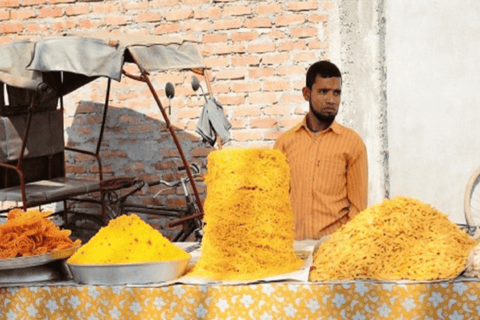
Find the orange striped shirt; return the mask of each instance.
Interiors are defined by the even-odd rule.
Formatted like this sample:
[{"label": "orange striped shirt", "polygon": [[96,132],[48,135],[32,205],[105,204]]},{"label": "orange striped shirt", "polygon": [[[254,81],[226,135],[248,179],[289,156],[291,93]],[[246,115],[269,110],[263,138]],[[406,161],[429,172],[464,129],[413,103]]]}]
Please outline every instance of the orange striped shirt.
[{"label": "orange striped shirt", "polygon": [[324,235],[332,233],[357,213],[365,209],[367,205],[367,157],[366,148],[360,136],[352,130],[341,125],[334,121],[330,127],[316,135],[307,128],[305,116],[303,121],[293,128],[281,135],[277,140],[274,147],[286,153],[291,170],[291,185],[290,194],[295,220],[295,239],[317,239]]}]

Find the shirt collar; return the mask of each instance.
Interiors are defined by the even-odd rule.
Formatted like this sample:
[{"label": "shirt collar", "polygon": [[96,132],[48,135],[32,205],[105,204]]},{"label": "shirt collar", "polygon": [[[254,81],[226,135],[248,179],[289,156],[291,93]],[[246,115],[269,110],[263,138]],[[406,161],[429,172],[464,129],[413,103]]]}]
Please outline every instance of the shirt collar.
[{"label": "shirt collar", "polygon": [[[334,120],[332,123],[325,131],[332,131],[335,133],[339,134],[341,133],[342,129],[341,125],[336,121]],[[307,117],[305,116],[301,122],[295,127],[295,131],[298,131],[303,128],[304,129],[311,132],[307,125]]]}]

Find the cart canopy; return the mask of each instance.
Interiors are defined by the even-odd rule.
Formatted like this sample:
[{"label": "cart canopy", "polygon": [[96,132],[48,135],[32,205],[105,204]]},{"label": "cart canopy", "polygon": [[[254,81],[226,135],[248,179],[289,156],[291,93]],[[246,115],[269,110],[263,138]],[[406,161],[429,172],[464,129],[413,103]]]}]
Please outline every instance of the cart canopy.
[{"label": "cart canopy", "polygon": [[[120,82],[124,63],[129,62],[135,63],[148,72],[173,69],[193,69],[204,70],[206,66],[195,42],[183,41],[165,43],[165,39],[158,36],[136,36],[98,33],[92,34],[73,33],[35,39],[29,39],[7,43],[0,46],[0,83],[2,87],[0,91],[0,108],[4,104],[3,93],[3,85],[7,85],[10,105],[24,105],[31,92],[26,94],[25,90],[36,90],[43,84],[56,91],[60,80],[62,85],[61,94],[67,94],[99,77],[106,77]],[[47,95],[52,96],[51,92]]]}]

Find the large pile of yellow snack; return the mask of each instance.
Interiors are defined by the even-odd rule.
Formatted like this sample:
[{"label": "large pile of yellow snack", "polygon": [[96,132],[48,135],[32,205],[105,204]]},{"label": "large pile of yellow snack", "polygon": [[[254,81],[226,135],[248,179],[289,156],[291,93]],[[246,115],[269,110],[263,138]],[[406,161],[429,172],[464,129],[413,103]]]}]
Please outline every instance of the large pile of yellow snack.
[{"label": "large pile of yellow snack", "polygon": [[71,248],[80,245],[80,240],[73,241],[69,238],[71,230],[61,230],[51,220],[47,218],[52,212],[43,212],[33,209],[25,211],[18,209],[13,209],[8,213],[6,223],[0,226],[0,258],[12,258],[38,255]]},{"label": "large pile of yellow snack", "polygon": [[358,279],[393,280],[427,280],[450,279],[456,278],[465,268],[467,259],[471,250],[477,245],[477,241],[472,238],[457,226],[449,220],[447,216],[427,204],[415,199],[400,196],[390,200],[385,200],[381,203],[368,208],[357,215],[350,221],[335,232],[327,241],[322,244],[314,255],[314,260],[310,275],[310,281]]},{"label": "large pile of yellow snack", "polygon": [[294,235],[294,224],[289,195],[290,171],[285,154],[277,150],[258,148],[230,148],[211,152],[208,157],[208,172],[204,179],[207,185],[207,196],[204,207],[205,211],[204,219],[205,225],[200,258],[189,275],[215,280],[252,280],[289,272],[300,268],[303,261],[297,257],[293,249]]},{"label": "large pile of yellow snack", "polygon": [[109,222],[107,226],[100,229],[98,233],[86,244],[79,249],[67,262],[74,264],[108,264],[129,263],[150,262],[169,261],[190,258],[189,254],[162,236],[160,232],[152,227],[135,214],[130,215],[123,215]]}]

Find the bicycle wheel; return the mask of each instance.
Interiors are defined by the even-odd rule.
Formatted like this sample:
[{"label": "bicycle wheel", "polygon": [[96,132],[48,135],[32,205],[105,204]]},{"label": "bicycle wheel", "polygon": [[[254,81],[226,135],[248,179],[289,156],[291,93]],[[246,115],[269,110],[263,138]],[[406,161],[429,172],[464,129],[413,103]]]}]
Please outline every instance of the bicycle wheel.
[{"label": "bicycle wheel", "polygon": [[469,180],[465,191],[464,202],[464,207],[466,222],[469,228],[477,229],[480,225],[480,166],[471,176]]},{"label": "bicycle wheel", "polygon": [[103,227],[103,222],[101,218],[96,216],[92,214],[78,213],[74,213],[69,222],[61,227],[64,229],[68,229],[72,231],[70,236],[72,240],[80,239],[84,245],[86,243]]}]

